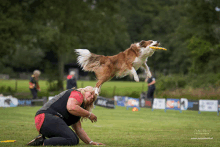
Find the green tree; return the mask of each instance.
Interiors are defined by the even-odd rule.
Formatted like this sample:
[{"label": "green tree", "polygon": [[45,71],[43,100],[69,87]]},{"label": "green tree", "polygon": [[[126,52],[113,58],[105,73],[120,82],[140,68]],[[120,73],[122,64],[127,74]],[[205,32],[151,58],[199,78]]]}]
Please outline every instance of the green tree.
[{"label": "green tree", "polygon": [[22,37],[21,36],[22,34],[25,29],[25,27],[23,23],[22,14],[22,8],[19,1],[5,1],[1,0],[0,3],[0,20],[1,18],[0,25],[0,47],[1,45],[0,52],[0,58],[4,56],[5,55],[10,55],[15,51],[17,43],[18,45]]},{"label": "green tree", "polygon": [[[95,4],[94,1],[73,1],[67,0],[59,1],[51,0],[49,1],[44,1],[36,2],[35,8],[36,14],[34,14],[34,23],[33,27],[37,33],[37,41],[41,48],[42,48],[46,51],[51,50],[55,53],[58,61],[58,85],[59,89],[63,89],[64,64],[66,61],[66,55],[72,52],[70,51],[77,48],[88,48],[93,52],[97,54],[101,53],[103,54],[107,54],[118,51],[115,44],[118,43],[117,46],[119,47],[124,45],[122,44],[127,42],[128,35],[126,33],[126,29],[119,24],[124,22],[120,20],[117,20],[121,17],[117,13],[117,1],[98,1]],[[125,35],[119,35],[125,39],[118,39],[116,35],[124,33]],[[75,53],[72,57],[76,59]]]}]

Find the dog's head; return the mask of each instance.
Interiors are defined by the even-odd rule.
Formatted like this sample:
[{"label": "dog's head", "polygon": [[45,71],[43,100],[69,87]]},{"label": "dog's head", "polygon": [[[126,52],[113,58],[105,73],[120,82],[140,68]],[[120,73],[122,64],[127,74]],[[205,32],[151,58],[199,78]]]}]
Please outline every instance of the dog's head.
[{"label": "dog's head", "polygon": [[137,46],[139,46],[141,51],[141,54],[144,55],[148,56],[148,57],[153,55],[153,54],[155,50],[150,48],[150,46],[159,46],[160,42],[159,44],[159,41],[148,40],[148,41],[143,40],[141,41],[138,43],[137,42]]}]

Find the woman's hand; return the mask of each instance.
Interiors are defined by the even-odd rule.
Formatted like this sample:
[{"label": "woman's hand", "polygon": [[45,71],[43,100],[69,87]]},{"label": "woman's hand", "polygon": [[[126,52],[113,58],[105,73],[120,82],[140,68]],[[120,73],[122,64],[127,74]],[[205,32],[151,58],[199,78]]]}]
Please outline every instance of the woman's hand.
[{"label": "woman's hand", "polygon": [[92,112],[91,115],[89,118],[93,124],[94,121],[95,122],[97,122],[97,118]]},{"label": "woman's hand", "polygon": [[92,142],[91,145],[104,145],[105,147],[105,144],[96,142]]}]

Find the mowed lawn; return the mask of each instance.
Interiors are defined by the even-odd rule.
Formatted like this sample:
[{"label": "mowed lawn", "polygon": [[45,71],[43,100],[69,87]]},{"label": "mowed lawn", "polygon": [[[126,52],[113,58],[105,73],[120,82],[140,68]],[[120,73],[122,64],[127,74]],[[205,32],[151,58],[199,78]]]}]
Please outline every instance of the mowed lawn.
[{"label": "mowed lawn", "polygon": [[[128,95],[134,92],[138,93],[138,94],[142,92],[143,91],[147,91],[147,85],[145,82],[125,81],[108,81],[103,84],[101,88],[101,97],[103,92],[105,95],[113,97],[111,96],[115,95],[119,95],[123,96],[124,95]],[[16,81],[17,81],[17,92],[23,92],[30,93],[29,86],[29,80],[5,80],[0,80],[0,87],[3,86],[7,87],[9,86],[14,90],[16,86]],[[91,86],[95,87],[97,81],[83,81],[77,80],[78,88],[89,86]],[[48,82],[44,80],[40,80],[39,83],[42,92],[46,92],[49,86]],[[66,81],[64,81],[64,88],[66,88]],[[137,98],[139,98],[138,96]]]},{"label": "mowed lawn", "polygon": [[[140,111],[132,112],[131,108],[127,111],[125,107],[117,107],[114,109],[108,109],[97,106],[92,112],[98,117],[97,123],[92,123],[88,120],[83,122],[82,125],[84,129],[92,140],[95,141],[105,143],[109,147],[119,146],[122,147],[132,146],[139,147],[145,147],[150,146],[154,147],[177,146],[175,147],[184,146],[220,146],[220,119],[215,112],[203,112],[199,115],[197,111],[184,111],[181,113],[178,111],[168,110],[165,112],[162,110],[157,110],[151,111],[151,109],[143,108]],[[1,147],[8,147],[15,146],[13,147],[23,146],[37,135],[38,135],[34,125],[34,117],[35,113],[41,106],[37,106],[35,107],[28,107],[0,108],[0,140],[18,140],[14,143],[0,143]],[[79,146],[90,146],[80,141]],[[202,138],[200,139],[190,139],[192,138]]]}]

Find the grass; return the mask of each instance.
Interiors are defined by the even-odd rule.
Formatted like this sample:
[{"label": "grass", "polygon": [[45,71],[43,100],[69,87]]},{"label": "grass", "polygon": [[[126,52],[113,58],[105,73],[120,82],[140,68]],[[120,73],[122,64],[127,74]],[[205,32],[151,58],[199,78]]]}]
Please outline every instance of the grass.
[{"label": "grass", "polygon": [[[82,123],[84,129],[92,140],[106,144],[106,146],[111,147],[117,146],[124,147],[130,146],[133,147],[143,147],[150,146],[154,147],[175,146],[188,146],[186,147],[195,146],[220,146],[220,140],[219,136],[220,130],[220,122],[216,112],[203,112],[199,115],[197,111],[184,111],[181,113],[178,111],[168,110],[166,113],[162,110],[157,110],[151,111],[151,109],[143,108],[139,111],[133,113],[130,108],[128,111],[125,107],[116,107],[116,109],[108,109],[97,106],[93,111],[98,118],[98,123],[91,123],[89,120]],[[14,143],[0,143],[0,147],[16,147],[23,146],[37,135],[38,135],[34,125],[34,118],[35,112],[41,107],[38,106],[34,107],[22,107],[0,108],[0,140],[18,140]],[[214,138],[212,139],[195,140],[190,138]],[[90,146],[80,141],[79,146]]]},{"label": "grass", "polygon": [[[116,95],[121,96],[127,96],[137,98],[141,97],[140,96],[141,92],[146,92],[148,88],[146,83],[145,82],[125,81],[107,81],[109,82],[105,82],[101,88],[101,92],[100,96],[111,98]],[[169,90],[159,91],[157,88],[157,83],[156,86],[156,90],[154,96],[160,98],[180,98],[184,97],[190,99],[190,100],[209,99],[219,99],[220,97],[220,87],[215,88],[211,87],[206,87],[206,89],[202,88],[189,88],[191,87],[184,88],[180,88]],[[0,88],[3,86],[7,88],[9,85],[14,91],[16,88],[16,81],[17,81],[17,92],[13,95],[16,97],[20,99],[26,98],[24,99],[30,98],[32,97],[30,91],[28,87],[28,80],[5,80],[0,80]],[[40,80],[39,83],[42,91],[37,95],[41,95],[39,97],[48,95],[47,94],[47,89],[49,85],[48,85],[47,81],[43,80]],[[82,81],[78,80],[77,83],[78,84],[78,88],[88,86],[95,86],[96,82],[97,81]],[[60,92],[50,92],[51,97],[52,96],[57,94]],[[66,81],[64,81],[64,89],[66,86]]]},{"label": "grass", "polygon": [[[106,97],[113,97],[113,95],[122,95],[122,96],[126,94],[129,95],[133,94],[132,93],[137,95],[136,98],[139,98],[140,93],[143,91],[147,91],[147,84],[144,82],[137,82],[131,81],[133,82],[125,81],[110,81],[104,83],[101,89],[101,97],[103,93]],[[17,80],[17,91],[18,93],[27,94],[25,93],[30,94],[29,85],[29,81],[27,80]],[[9,85],[12,89],[16,89],[16,80],[0,80],[0,87],[3,86],[8,87]],[[88,86],[94,86],[95,88],[96,81],[80,81],[78,80],[77,82],[78,88]],[[48,81],[41,80],[40,79],[39,84],[41,88],[41,92],[43,93],[47,92],[47,87],[49,86],[47,82]],[[66,88],[66,81],[64,81],[64,88]],[[31,98],[31,95],[30,96]]]}]

